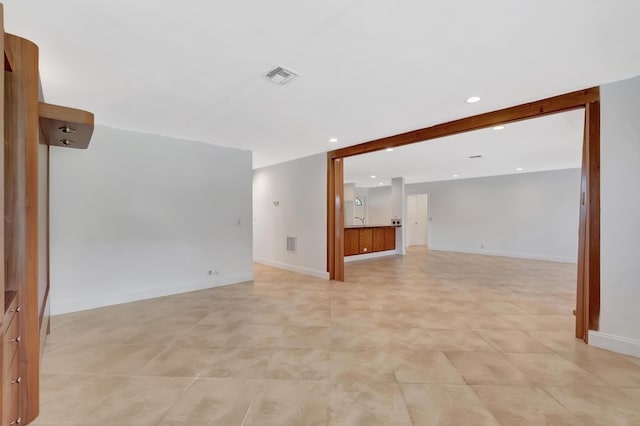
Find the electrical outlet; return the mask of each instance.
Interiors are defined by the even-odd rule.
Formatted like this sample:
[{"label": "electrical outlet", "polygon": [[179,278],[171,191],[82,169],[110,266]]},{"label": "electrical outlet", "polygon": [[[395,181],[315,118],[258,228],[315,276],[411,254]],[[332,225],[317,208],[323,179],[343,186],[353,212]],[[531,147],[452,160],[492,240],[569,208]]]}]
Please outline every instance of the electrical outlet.
[{"label": "electrical outlet", "polygon": [[480,245],[481,249],[484,249],[485,248],[484,244],[482,244]]},{"label": "electrical outlet", "polygon": [[208,273],[210,276],[218,276],[219,274],[219,270],[216,268],[212,269],[214,270],[209,270]]}]

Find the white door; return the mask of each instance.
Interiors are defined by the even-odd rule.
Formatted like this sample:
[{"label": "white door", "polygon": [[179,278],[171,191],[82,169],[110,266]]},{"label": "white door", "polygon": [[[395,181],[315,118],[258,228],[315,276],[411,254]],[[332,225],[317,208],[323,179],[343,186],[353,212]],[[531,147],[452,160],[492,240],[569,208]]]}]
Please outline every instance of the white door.
[{"label": "white door", "polygon": [[426,194],[408,195],[407,204],[407,246],[419,245],[428,246],[428,195]]}]

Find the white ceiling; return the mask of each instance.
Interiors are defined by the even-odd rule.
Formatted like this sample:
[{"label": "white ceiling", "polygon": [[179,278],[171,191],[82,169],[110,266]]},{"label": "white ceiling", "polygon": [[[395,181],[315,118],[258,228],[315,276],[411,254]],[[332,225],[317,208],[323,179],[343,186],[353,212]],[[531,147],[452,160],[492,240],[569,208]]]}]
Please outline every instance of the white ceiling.
[{"label": "white ceiling", "polygon": [[[508,0],[459,1],[397,0],[325,0],[316,2],[295,0],[246,0],[240,1],[182,0],[5,0],[5,30],[30,39],[40,46],[40,68],[46,101],[91,110],[99,124],[202,141],[254,151],[254,166],[258,167],[517,104],[630,77],[640,74],[640,3],[636,0],[542,0],[527,2]],[[279,86],[262,79],[259,75],[277,64],[286,65],[302,75],[287,86]],[[479,104],[466,104],[464,100],[473,94],[483,97]],[[340,143],[329,145],[328,138],[337,137]]]},{"label": "white ceiling", "polygon": [[[392,177],[405,177],[405,183],[427,182],[445,180],[460,179],[581,167],[581,161],[584,125],[584,109],[519,122],[506,125],[503,130],[484,129],[396,148],[392,152],[382,151],[346,158],[344,164],[345,183],[354,183],[360,187],[373,187],[381,184],[390,185]],[[469,159],[474,155],[482,155],[481,159]]]}]

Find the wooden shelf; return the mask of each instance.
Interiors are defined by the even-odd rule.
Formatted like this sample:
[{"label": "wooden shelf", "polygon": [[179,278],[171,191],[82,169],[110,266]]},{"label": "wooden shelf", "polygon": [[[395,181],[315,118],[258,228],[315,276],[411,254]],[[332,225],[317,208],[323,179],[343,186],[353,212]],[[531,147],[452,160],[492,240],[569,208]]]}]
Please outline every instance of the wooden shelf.
[{"label": "wooden shelf", "polygon": [[[44,141],[47,145],[64,147],[69,148],[84,149],[88,148],[94,127],[94,116],[92,113],[82,110],[39,102],[39,109],[40,125],[44,134]],[[65,133],[61,129],[68,128],[72,129],[71,133]]]}]

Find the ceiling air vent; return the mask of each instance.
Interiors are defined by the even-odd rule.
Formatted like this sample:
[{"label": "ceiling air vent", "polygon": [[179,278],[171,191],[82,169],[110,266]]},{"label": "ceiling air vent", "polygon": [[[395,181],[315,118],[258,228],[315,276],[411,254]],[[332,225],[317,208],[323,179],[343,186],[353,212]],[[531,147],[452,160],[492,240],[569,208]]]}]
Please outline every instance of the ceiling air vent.
[{"label": "ceiling air vent", "polygon": [[298,73],[285,68],[281,66],[279,66],[263,74],[264,77],[272,82],[277,84],[284,85],[288,83],[298,76]]},{"label": "ceiling air vent", "polygon": [[474,159],[478,159],[484,157],[481,155],[473,155],[467,158]]}]

